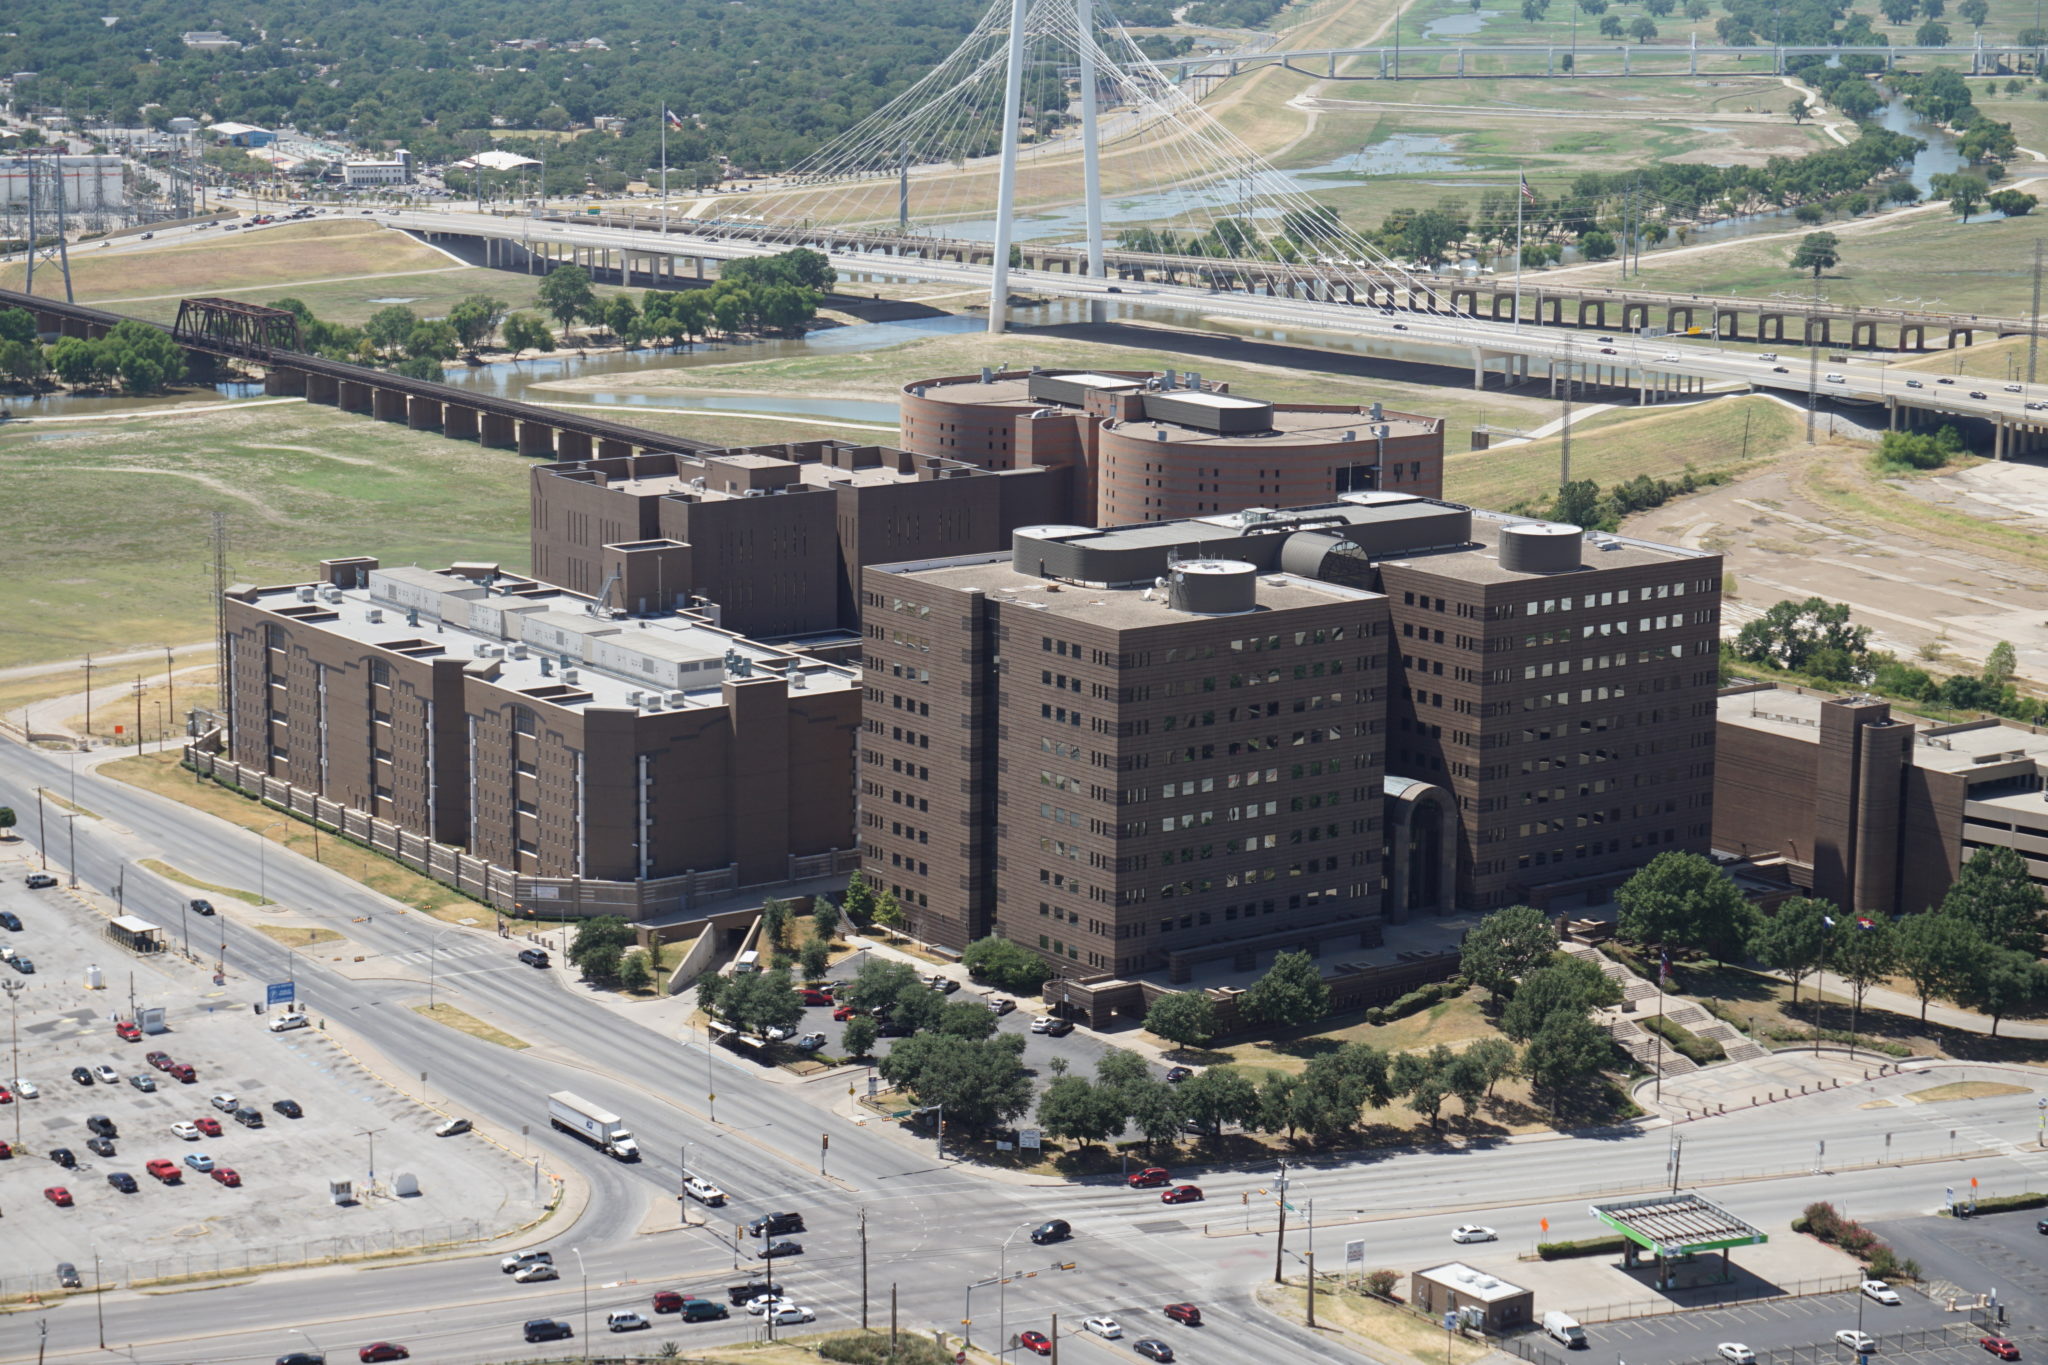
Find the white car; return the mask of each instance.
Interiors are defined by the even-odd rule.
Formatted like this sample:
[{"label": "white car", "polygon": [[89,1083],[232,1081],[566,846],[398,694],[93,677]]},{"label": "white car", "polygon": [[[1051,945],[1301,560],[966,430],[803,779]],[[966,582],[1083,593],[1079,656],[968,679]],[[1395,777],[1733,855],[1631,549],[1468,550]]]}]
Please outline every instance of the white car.
[{"label": "white car", "polygon": [[231,1094],[222,1093],[214,1095],[210,1098],[211,1105],[216,1109],[225,1113],[232,1113],[240,1106],[237,1097]]},{"label": "white car", "polygon": [[787,1303],[775,1309],[770,1318],[777,1325],[789,1325],[814,1322],[816,1318],[815,1311],[807,1307]]},{"label": "white car", "polygon": [[1858,1329],[1841,1329],[1834,1333],[1835,1341],[1849,1347],[1860,1354],[1876,1352],[1876,1340],[1868,1334]]},{"label": "white car", "polygon": [[267,1027],[270,1032],[277,1033],[308,1027],[310,1022],[302,1012],[280,1016],[270,1021]]},{"label": "white car", "polygon": [[1885,1282],[1881,1280],[1872,1279],[1861,1282],[1861,1291],[1865,1296],[1875,1301],[1888,1306],[1899,1306],[1902,1301],[1900,1295]]},{"label": "white car", "polygon": [[1047,1033],[1053,1022],[1052,1016],[1047,1015],[1035,1016],[1030,1025],[1030,1032],[1037,1034]]},{"label": "white car", "polygon": [[1679,353],[1671,352],[1666,352],[1659,358],[1663,361],[1670,362],[1682,361],[1682,357]]},{"label": "white car", "polygon": [[527,1283],[557,1280],[560,1274],[551,1263],[536,1261],[523,1265],[513,1272],[513,1279],[520,1283]]},{"label": "white car", "polygon": [[2010,393],[2020,393],[2024,392],[2024,386],[2015,383],[2013,384],[2007,384],[2003,386],[2004,391]]},{"label": "white car", "polygon": [[795,1040],[794,1044],[799,1050],[814,1051],[823,1047],[827,1041],[827,1036],[821,1032],[810,1032],[802,1035]]},{"label": "white car", "polygon": [[646,1318],[635,1310],[614,1310],[607,1315],[607,1329],[615,1333],[649,1328],[650,1324]]},{"label": "white car", "polygon": [[786,1041],[796,1036],[796,1030],[791,1026],[771,1025],[763,1030],[763,1036],[770,1041]]},{"label": "white car", "polygon": [[711,1206],[723,1205],[728,1197],[721,1189],[711,1182],[700,1177],[688,1177],[684,1184],[684,1189],[690,1197]]},{"label": "white car", "polygon": [[1754,1365],[1756,1355],[1746,1344],[1735,1342],[1723,1342],[1716,1347],[1717,1354],[1732,1365]]},{"label": "white car", "polygon": [[745,1306],[745,1312],[755,1316],[763,1316],[772,1308],[778,1311],[782,1309],[794,1306],[793,1300],[783,1297],[763,1294],[749,1301]]},{"label": "white car", "polygon": [[172,1124],[172,1130],[175,1136],[188,1141],[198,1141],[201,1135],[196,1126],[187,1121],[179,1121]]},{"label": "white car", "polygon": [[508,1274],[512,1273],[526,1265],[535,1261],[552,1261],[551,1252],[541,1251],[525,1251],[508,1254],[501,1261],[501,1271]]},{"label": "white car", "polygon": [[1829,373],[1824,376],[1826,382],[1833,384],[1841,384],[1846,382],[1844,376],[1838,373]]},{"label": "white car", "polygon": [[119,1076],[110,1066],[103,1064],[97,1064],[92,1067],[92,1073],[101,1084],[112,1085],[119,1083]]},{"label": "white car", "polygon": [[35,1084],[27,1078],[15,1077],[13,1084],[14,1092],[23,1099],[32,1099],[38,1097],[39,1091]]},{"label": "white car", "polygon": [[1778,353],[1771,353],[1767,352],[1759,354],[1758,359],[1765,361],[1775,361],[1779,359]]},{"label": "white car", "polygon": [[1106,1339],[1119,1339],[1122,1335],[1121,1325],[1112,1318],[1105,1316],[1097,1316],[1085,1319],[1082,1325],[1086,1331]]},{"label": "white car", "polygon": [[1454,1229],[1450,1239],[1455,1243],[1471,1243],[1498,1241],[1498,1234],[1493,1228],[1479,1225],[1463,1225]]}]

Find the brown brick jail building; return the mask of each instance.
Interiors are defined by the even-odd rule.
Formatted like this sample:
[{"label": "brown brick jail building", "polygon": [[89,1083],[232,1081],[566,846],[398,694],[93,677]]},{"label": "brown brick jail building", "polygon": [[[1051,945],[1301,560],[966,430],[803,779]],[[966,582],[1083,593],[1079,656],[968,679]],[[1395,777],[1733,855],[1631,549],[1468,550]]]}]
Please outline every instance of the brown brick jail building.
[{"label": "brown brick jail building", "polygon": [[1720,573],[1719,557],[1379,491],[1287,511],[1260,510],[1096,531],[1076,526],[1021,529],[1010,551],[868,568],[863,580],[866,683],[860,761],[863,860],[869,880],[896,892],[920,936],[953,947],[995,930],[1079,971],[1192,973],[1205,960],[1248,966],[1264,950],[1324,941],[1374,942],[1382,916],[1603,894],[1656,851],[1709,847]]}]

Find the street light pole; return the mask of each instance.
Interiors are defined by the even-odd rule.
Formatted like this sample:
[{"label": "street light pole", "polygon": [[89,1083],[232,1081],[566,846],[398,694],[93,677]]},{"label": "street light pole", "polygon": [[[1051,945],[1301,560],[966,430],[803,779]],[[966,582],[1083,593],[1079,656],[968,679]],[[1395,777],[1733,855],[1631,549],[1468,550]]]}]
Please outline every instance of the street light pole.
[{"label": "street light pole", "polygon": [[270,830],[285,827],[288,822],[278,821],[267,825],[256,833],[259,840],[259,904],[265,905],[269,904],[267,893],[267,848],[269,841],[267,835]]},{"label": "street light pole", "polygon": [[456,931],[453,926],[435,934],[430,944],[430,986],[429,1013],[431,1014],[435,1006],[435,994],[439,943],[445,934]]},{"label": "street light pole", "polygon": [[103,1296],[103,1286],[101,1281],[100,1256],[95,1242],[92,1246],[94,1266],[94,1295],[100,1350],[106,1350],[104,1323]]},{"label": "street light pole", "polygon": [[587,1363],[590,1354],[589,1337],[589,1310],[587,1269],[579,1247],[571,1247],[572,1252],[576,1257],[582,1282],[583,1357]]},{"label": "street light pole", "polygon": [[[18,980],[0,981],[0,990],[6,991],[10,1009],[10,1043],[12,1058],[11,1075],[19,1076],[20,1071],[18,1045],[18,997],[27,987],[26,983]],[[14,1105],[15,1129],[15,1147],[19,1148],[22,1143],[21,1125],[23,1104],[18,1102]]]},{"label": "street light pole", "polygon": [[369,1189],[374,1192],[375,1183],[374,1170],[374,1137],[386,1129],[363,1130],[356,1135],[368,1138],[368,1181]]},{"label": "street light pole", "polygon": [[74,811],[62,813],[67,823],[68,849],[67,858],[69,865],[69,887],[74,888],[78,887],[75,833],[75,821],[79,812]]}]

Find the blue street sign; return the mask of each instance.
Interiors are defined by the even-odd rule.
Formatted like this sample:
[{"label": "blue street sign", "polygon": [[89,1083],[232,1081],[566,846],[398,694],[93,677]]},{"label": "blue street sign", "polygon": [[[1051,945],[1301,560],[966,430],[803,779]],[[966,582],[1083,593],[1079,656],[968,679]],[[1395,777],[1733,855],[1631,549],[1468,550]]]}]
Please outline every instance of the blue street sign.
[{"label": "blue street sign", "polygon": [[292,1002],[295,998],[295,982],[288,981],[281,983],[269,983],[266,988],[266,1005],[274,1005]]}]

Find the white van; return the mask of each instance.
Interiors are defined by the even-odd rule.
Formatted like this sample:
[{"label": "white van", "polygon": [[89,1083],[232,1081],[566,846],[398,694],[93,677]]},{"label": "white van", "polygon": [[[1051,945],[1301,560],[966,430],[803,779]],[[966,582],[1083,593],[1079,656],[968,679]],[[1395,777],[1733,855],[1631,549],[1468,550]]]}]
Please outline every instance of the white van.
[{"label": "white van", "polygon": [[1559,1343],[1571,1349],[1588,1347],[1588,1340],[1582,1327],[1568,1314],[1558,1311],[1549,1311],[1544,1315],[1542,1323],[1544,1332]]}]

